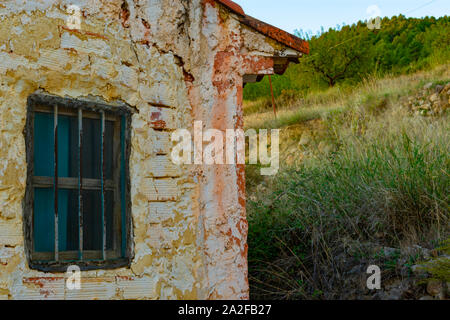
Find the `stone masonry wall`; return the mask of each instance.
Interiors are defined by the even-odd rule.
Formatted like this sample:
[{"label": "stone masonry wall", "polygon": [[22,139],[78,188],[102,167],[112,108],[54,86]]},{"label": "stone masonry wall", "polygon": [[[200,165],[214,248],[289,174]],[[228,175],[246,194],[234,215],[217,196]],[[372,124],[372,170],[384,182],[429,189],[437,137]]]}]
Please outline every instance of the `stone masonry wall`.
[{"label": "stone masonry wall", "polygon": [[[177,128],[192,129],[194,120],[202,120],[206,128],[224,129],[243,128],[242,96],[243,74],[269,74],[273,72],[272,57],[279,48],[277,44],[241,25],[235,15],[212,0],[77,0],[7,0],[0,3],[0,299],[248,299],[247,264],[247,223],[245,215],[245,182],[243,166],[174,166],[170,160],[170,133]],[[107,101],[122,100],[138,110],[132,119],[132,145],[130,165],[134,255],[131,268],[82,272],[82,290],[71,291],[65,288],[65,275],[60,273],[45,273],[29,269],[25,256],[22,217],[22,204],[26,183],[26,164],[24,131],[27,97],[38,89],[57,95],[74,97],[97,96]],[[72,4],[79,5],[81,12],[81,29],[68,28],[68,6]]]}]

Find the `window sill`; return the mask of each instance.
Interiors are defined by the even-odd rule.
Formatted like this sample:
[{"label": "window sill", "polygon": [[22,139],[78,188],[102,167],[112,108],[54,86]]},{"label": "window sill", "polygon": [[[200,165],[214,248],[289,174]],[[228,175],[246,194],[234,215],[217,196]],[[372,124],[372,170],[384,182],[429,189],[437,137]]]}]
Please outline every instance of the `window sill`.
[{"label": "window sill", "polygon": [[131,260],[128,258],[121,258],[119,259],[110,260],[104,261],[81,261],[58,262],[38,261],[30,261],[29,264],[30,269],[31,269],[43,272],[62,273],[66,273],[69,266],[78,266],[81,271],[102,270],[112,270],[122,268],[130,268],[131,264]]}]

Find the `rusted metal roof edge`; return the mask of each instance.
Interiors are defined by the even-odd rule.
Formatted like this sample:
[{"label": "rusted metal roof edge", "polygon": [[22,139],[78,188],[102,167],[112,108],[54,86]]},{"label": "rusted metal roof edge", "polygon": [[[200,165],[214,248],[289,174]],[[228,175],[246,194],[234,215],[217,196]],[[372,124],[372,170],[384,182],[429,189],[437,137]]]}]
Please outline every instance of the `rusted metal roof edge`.
[{"label": "rusted metal roof edge", "polygon": [[304,54],[309,54],[309,44],[308,42],[289,33],[276,27],[252,17],[245,14],[244,9],[236,3],[230,0],[215,0],[228,8],[235,13],[241,16],[240,18],[240,22],[273,39],[288,47],[300,52]]},{"label": "rusted metal roof edge", "polygon": [[309,54],[309,43],[306,41],[278,28],[257,19],[247,15],[240,17],[240,22],[273,39],[288,47],[300,52],[304,54]]},{"label": "rusted metal roof edge", "polygon": [[241,15],[245,15],[245,13],[241,6],[234,2],[235,1],[227,0],[216,0],[214,1],[218,2],[227,7],[232,11],[236,13]]}]

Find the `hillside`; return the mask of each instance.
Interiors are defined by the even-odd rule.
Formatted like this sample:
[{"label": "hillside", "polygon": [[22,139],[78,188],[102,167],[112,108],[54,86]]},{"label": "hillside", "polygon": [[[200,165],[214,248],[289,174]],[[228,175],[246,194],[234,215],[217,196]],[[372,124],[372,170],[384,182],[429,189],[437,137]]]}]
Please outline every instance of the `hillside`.
[{"label": "hillside", "polygon": [[[395,72],[382,76],[368,76],[352,85],[341,85],[314,91],[295,91],[278,98],[279,112],[276,120],[265,97],[245,102],[245,128],[281,128],[280,171],[277,176],[266,178],[261,177],[257,166],[247,166],[247,207],[249,222],[249,250],[250,280],[253,298],[296,299],[436,299],[448,297],[447,286],[450,281],[449,221],[450,126],[448,110],[450,101],[450,65],[446,63],[426,71],[410,72],[404,76]],[[366,288],[366,268],[373,263],[380,266],[383,272],[382,291],[374,292]]]},{"label": "hillside", "polygon": [[[316,92],[332,86],[351,87],[370,76],[381,77],[390,74],[398,75],[411,73],[421,70],[426,70],[450,60],[450,17],[446,16],[441,18],[427,17],[421,19],[409,18],[401,15],[382,19],[379,29],[370,30],[365,22],[361,21],[355,24],[339,26],[335,29],[324,30],[318,35],[307,34],[301,30],[296,32],[298,36],[309,40],[311,51],[309,55],[301,59],[301,63],[288,69],[284,76],[273,76],[273,84],[275,95],[278,99],[278,104],[282,106],[285,100],[289,100],[293,97],[305,97],[312,92]],[[244,96],[245,100],[253,101],[270,98],[268,79],[264,79],[261,83],[249,84],[245,87]]]}]

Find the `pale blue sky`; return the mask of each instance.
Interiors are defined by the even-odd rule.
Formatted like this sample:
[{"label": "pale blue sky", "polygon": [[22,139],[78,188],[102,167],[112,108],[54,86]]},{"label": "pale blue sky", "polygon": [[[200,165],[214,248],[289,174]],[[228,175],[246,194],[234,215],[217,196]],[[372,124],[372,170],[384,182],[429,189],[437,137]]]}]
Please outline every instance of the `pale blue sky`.
[{"label": "pale blue sky", "polygon": [[376,5],[381,12],[382,17],[386,16],[390,17],[395,15],[402,14],[408,17],[414,17],[433,16],[438,17],[446,15],[450,15],[450,0],[342,0],[234,0],[241,5],[247,14],[271,24],[291,33],[296,29],[310,30],[316,33],[322,25],[326,30],[330,27],[334,27],[338,24],[351,24],[360,20],[365,20],[371,16],[366,10],[371,6]]}]

